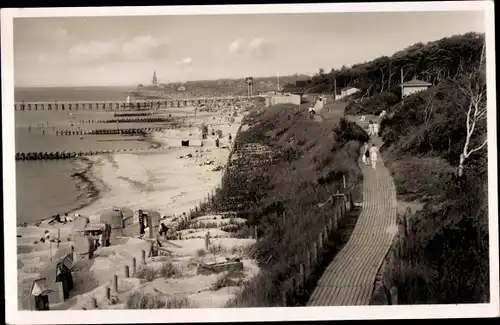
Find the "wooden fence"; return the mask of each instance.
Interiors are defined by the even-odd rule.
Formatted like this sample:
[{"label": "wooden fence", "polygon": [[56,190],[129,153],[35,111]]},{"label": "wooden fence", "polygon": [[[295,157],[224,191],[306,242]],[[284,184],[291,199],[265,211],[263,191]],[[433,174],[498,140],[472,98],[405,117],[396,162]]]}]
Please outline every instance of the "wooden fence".
[{"label": "wooden fence", "polygon": [[353,205],[352,198],[352,194],[350,191],[343,194],[333,194],[328,201],[334,200],[333,207],[330,214],[325,218],[325,224],[323,230],[318,232],[316,240],[308,243],[306,253],[301,256],[297,256],[291,262],[298,270],[295,274],[286,280],[282,286],[282,304],[284,307],[294,305],[298,293],[302,292],[306,289],[306,285],[311,278],[315,269],[321,262],[321,256],[327,252],[329,242],[332,236],[337,230],[341,221],[351,209]]}]

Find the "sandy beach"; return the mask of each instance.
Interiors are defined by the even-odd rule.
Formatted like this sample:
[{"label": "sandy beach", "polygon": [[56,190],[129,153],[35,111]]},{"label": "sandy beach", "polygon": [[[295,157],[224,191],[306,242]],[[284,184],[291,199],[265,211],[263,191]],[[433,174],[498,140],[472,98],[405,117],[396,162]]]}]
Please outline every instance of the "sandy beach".
[{"label": "sandy beach", "polygon": [[[93,161],[92,176],[101,183],[100,197],[89,205],[77,211],[81,215],[89,217],[91,222],[98,222],[101,212],[112,207],[126,207],[134,210],[147,209],[159,211],[167,220],[188,211],[200,202],[220,184],[223,170],[213,171],[218,167],[224,167],[230,154],[229,134],[235,137],[242,119],[240,115],[230,123],[227,114],[213,113],[192,114],[192,109],[186,109],[185,128],[165,130],[151,134],[152,140],[163,145],[160,149],[129,153],[118,153],[101,156],[87,157]],[[192,307],[222,307],[239,288],[230,286],[214,290],[212,284],[218,280],[218,274],[204,275],[196,274],[197,265],[205,259],[224,259],[239,253],[244,265],[244,277],[251,277],[259,271],[253,260],[246,258],[242,252],[249,248],[254,240],[245,238],[230,238],[231,234],[219,229],[227,222],[219,216],[212,216],[217,222],[206,223],[206,229],[203,225],[204,217],[192,220],[193,230],[183,229],[183,240],[172,240],[169,248],[173,255],[148,258],[147,268],[160,269],[167,259],[178,271],[174,279],[159,277],[148,281],[133,276],[126,279],[120,275],[119,291],[112,302],[108,301],[104,293],[114,274],[123,275],[123,265],[131,263],[132,258],[140,259],[142,250],[148,249],[149,243],[137,238],[122,239],[119,243],[98,250],[94,259],[75,267],[73,271],[75,286],[70,298],[61,303],[51,305],[51,309],[71,309],[94,308],[88,306],[90,297],[96,298],[99,308],[124,308],[129,295],[138,290],[166,298],[172,295],[181,295],[192,301]],[[46,219],[38,226],[17,227],[19,308],[27,310],[29,291],[33,280],[55,271],[55,261],[69,252],[72,242],[72,223],[50,225]],[[211,243],[219,248],[209,257],[200,252],[205,248],[204,234],[209,231],[213,238]],[[59,235],[61,243],[40,243],[46,229],[54,239]],[[209,134],[201,147],[201,126],[202,122],[209,125]],[[211,132],[212,128],[223,131],[219,149],[215,145],[215,137]],[[181,140],[190,140],[190,147],[181,147]],[[233,220],[243,224],[246,220]]]}]

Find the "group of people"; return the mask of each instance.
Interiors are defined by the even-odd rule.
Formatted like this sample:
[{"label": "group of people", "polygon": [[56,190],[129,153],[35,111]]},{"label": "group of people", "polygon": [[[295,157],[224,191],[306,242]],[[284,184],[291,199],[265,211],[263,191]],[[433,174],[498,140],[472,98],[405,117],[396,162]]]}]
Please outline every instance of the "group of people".
[{"label": "group of people", "polygon": [[369,122],[368,129],[368,134],[370,137],[377,136],[379,132],[379,123],[376,121],[374,122],[370,120]]},{"label": "group of people", "polygon": [[[61,223],[72,222],[73,220],[73,216],[69,216],[66,212],[64,216],[62,216],[59,214],[57,214],[52,217],[53,219],[48,222],[49,225],[52,225],[57,222],[57,223]],[[78,214],[75,214],[76,217],[78,217]]]}]

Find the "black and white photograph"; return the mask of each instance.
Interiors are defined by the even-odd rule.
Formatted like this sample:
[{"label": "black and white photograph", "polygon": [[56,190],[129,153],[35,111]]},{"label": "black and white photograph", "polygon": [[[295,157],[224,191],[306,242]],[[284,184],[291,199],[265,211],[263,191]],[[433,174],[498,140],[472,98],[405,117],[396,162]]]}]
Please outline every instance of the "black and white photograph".
[{"label": "black and white photograph", "polygon": [[2,124],[6,323],[29,324],[157,322],[255,321],[493,317],[499,315],[498,214],[494,16],[492,1],[425,2],[115,7],[2,9]]}]

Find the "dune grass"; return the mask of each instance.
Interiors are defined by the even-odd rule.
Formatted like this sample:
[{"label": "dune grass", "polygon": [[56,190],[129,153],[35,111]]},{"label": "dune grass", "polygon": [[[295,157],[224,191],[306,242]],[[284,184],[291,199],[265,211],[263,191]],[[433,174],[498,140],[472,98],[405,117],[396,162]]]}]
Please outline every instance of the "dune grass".
[{"label": "dune grass", "polygon": [[[326,201],[330,196],[338,191],[350,191],[359,192],[359,187],[362,177],[357,161],[361,144],[368,139],[366,132],[353,123],[332,118],[323,122],[318,122],[308,118],[307,108],[290,105],[277,105],[272,107],[254,111],[242,122],[252,126],[239,132],[235,140],[235,150],[239,158],[231,163],[233,167],[224,175],[222,188],[216,198],[216,205],[230,211],[236,211],[239,217],[247,219],[248,226],[247,230],[256,226],[259,239],[250,253],[258,260],[262,272],[244,285],[240,293],[227,304],[231,307],[260,307],[281,305],[282,292],[286,279],[298,272],[298,266],[296,262],[304,260],[306,252],[325,225],[325,218],[331,211],[318,208],[318,204]],[[220,285],[230,281],[226,277],[218,280]],[[253,144],[255,149],[248,149],[247,144]],[[342,187],[345,176],[347,188]]]},{"label": "dune grass", "polygon": [[128,297],[126,304],[127,309],[170,309],[193,308],[198,307],[185,296],[174,296],[166,298],[140,292],[135,292]]}]

